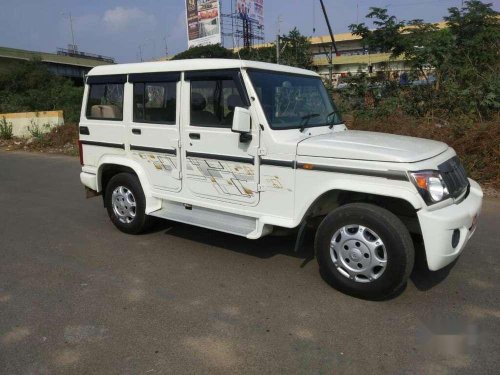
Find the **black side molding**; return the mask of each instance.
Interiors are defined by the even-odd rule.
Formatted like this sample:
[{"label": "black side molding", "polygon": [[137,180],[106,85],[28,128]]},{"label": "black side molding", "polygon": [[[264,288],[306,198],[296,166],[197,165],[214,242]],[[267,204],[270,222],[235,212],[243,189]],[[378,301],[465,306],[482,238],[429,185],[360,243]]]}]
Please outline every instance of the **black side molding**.
[{"label": "black side molding", "polygon": [[186,154],[187,157],[203,158],[216,160],[220,160],[236,162],[251,164],[255,163],[254,162],[254,158],[252,157],[242,157],[227,155],[210,154],[206,153],[200,153],[187,151]]},{"label": "black side molding", "polygon": [[142,151],[155,153],[159,153],[172,155],[176,155],[177,153],[176,149],[168,149],[158,148],[146,147],[142,146],[130,145],[130,150],[133,151]]},{"label": "black side molding", "polygon": [[103,147],[116,148],[122,149],[125,150],[125,145],[123,144],[119,144],[103,142],[97,142],[93,141],[81,140],[81,144],[86,145]]},{"label": "black side molding", "polygon": [[389,170],[381,171],[377,170],[361,169],[345,167],[329,166],[319,165],[307,163],[297,163],[297,168],[302,169],[317,171],[323,171],[339,173],[358,175],[374,177],[379,177],[394,180],[405,181],[409,181],[408,177],[406,172],[402,171],[393,170]]},{"label": "black side molding", "polygon": [[279,160],[267,159],[261,158],[261,165],[268,165],[273,166],[286,167],[294,169],[296,168],[296,162],[293,160],[289,161],[285,160]]}]

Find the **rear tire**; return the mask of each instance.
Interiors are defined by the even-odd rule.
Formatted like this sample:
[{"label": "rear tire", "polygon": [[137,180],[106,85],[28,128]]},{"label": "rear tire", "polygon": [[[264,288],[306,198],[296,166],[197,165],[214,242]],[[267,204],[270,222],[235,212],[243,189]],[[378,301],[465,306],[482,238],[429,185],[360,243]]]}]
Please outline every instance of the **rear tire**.
[{"label": "rear tire", "polygon": [[151,217],[145,214],[146,202],[145,196],[139,180],[135,175],[128,173],[119,173],[112,177],[106,187],[104,200],[107,211],[110,218],[114,225],[121,231],[128,234],[138,234],[149,228],[153,221]]},{"label": "rear tire", "polygon": [[354,203],[339,207],[326,216],[318,228],[315,241],[315,250],[321,273],[325,280],[335,288],[347,294],[366,299],[376,300],[387,298],[403,289],[406,284],[414,264],[414,249],[411,237],[407,229],[400,219],[388,210],[371,204],[361,203]]}]

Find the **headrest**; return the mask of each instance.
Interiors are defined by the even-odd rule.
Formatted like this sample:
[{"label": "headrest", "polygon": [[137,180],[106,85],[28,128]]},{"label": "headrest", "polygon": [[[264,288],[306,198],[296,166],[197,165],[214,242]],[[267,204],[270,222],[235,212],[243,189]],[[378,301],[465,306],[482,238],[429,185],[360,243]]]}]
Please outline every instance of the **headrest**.
[{"label": "headrest", "polygon": [[206,100],[203,95],[199,93],[193,92],[191,95],[191,106],[192,110],[196,111],[200,111],[204,110],[207,104]]},{"label": "headrest", "polygon": [[226,101],[228,109],[232,111],[235,107],[239,107],[243,104],[240,96],[235,94],[233,94],[229,96]]},{"label": "headrest", "polygon": [[122,117],[122,112],[120,108],[118,106],[114,105],[93,105],[91,108],[91,116],[96,118],[111,119],[118,119]]}]

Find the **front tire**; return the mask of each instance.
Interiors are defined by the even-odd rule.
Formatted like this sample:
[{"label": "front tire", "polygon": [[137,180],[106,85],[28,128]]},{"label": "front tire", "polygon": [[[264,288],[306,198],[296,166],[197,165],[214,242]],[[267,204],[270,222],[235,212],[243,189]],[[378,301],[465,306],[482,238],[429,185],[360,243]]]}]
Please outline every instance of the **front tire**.
[{"label": "front tire", "polygon": [[345,293],[362,298],[375,300],[389,297],[404,287],[411,272],[414,264],[414,249],[411,237],[407,229],[400,219],[388,210],[371,204],[361,203],[354,203],[339,207],[326,216],[318,228],[315,241],[316,256],[319,264],[321,273],[328,283],[337,289]]},{"label": "front tire", "polygon": [[152,218],[145,214],[146,202],[144,193],[139,180],[135,175],[128,173],[119,173],[112,177],[106,187],[105,196],[105,205],[109,216],[114,225],[121,231],[128,234],[138,234],[146,230],[151,224]]}]

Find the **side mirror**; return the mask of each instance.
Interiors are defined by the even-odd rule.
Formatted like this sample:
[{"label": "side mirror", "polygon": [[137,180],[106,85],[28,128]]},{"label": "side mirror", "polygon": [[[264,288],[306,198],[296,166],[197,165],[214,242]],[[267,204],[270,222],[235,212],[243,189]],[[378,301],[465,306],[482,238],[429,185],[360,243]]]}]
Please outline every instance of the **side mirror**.
[{"label": "side mirror", "polygon": [[243,143],[251,141],[252,137],[251,133],[251,115],[249,110],[241,107],[235,107],[232,125],[232,131],[240,134],[240,142],[244,142]]},{"label": "side mirror", "polygon": [[235,107],[232,125],[232,131],[239,133],[249,133],[251,130],[251,116],[249,110],[241,107]]}]

